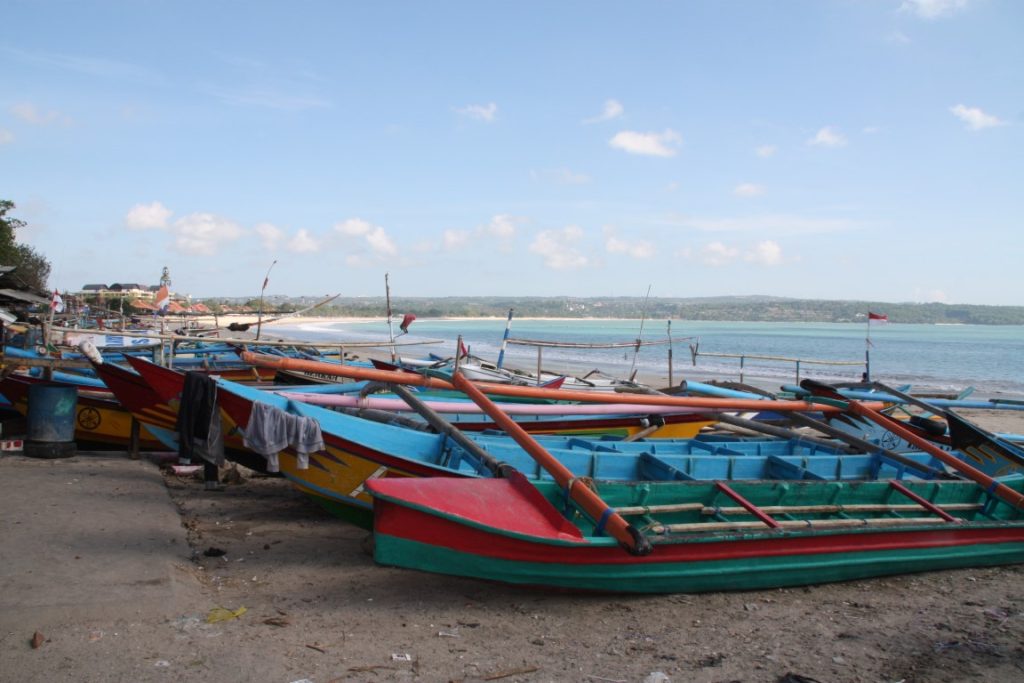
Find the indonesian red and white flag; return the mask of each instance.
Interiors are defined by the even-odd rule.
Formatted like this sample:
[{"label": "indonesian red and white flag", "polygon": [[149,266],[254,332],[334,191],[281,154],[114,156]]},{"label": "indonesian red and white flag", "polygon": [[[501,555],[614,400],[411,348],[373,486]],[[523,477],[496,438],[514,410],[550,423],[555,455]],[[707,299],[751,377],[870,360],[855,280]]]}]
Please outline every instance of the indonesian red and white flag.
[{"label": "indonesian red and white flag", "polygon": [[62,313],[64,310],[64,303],[58,291],[55,288],[51,301],[51,309],[56,313]]},{"label": "indonesian red and white flag", "polygon": [[158,291],[155,298],[156,309],[162,312],[166,312],[170,304],[170,295],[168,287],[166,285],[162,285]]},{"label": "indonesian red and white flag", "polygon": [[883,324],[888,322],[887,314],[881,314],[875,313],[868,311],[868,320],[869,324]]}]

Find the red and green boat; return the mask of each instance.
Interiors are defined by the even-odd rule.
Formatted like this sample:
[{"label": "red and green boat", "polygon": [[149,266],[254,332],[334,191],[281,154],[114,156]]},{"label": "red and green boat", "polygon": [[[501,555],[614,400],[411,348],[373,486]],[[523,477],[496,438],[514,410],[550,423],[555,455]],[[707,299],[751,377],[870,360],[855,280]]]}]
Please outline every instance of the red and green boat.
[{"label": "red and green boat", "polygon": [[[812,584],[923,571],[1019,563],[1024,562],[1024,516],[1017,496],[998,496],[973,481],[905,481],[832,482],[812,481],[655,482],[596,482],[593,489],[612,511],[642,535],[643,553],[630,552],[603,531],[601,522],[565,498],[566,488],[552,481],[530,481],[513,471],[504,479],[376,479],[366,483],[374,499],[375,559],[382,564],[507,583],[590,591],[657,593],[759,589]],[[1024,476],[1001,479],[1001,492],[1024,493]]]}]

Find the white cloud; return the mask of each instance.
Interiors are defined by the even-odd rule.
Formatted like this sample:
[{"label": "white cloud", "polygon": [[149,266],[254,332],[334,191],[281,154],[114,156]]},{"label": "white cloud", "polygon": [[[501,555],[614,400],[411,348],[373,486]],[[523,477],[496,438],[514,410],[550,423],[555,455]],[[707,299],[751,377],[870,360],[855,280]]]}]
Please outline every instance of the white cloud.
[{"label": "white cloud", "polygon": [[738,197],[745,198],[750,198],[764,195],[766,190],[762,185],[751,183],[742,183],[733,188],[733,194]]},{"label": "white cloud", "polygon": [[244,234],[244,230],[236,223],[228,219],[208,213],[194,213],[175,221],[173,228],[175,235],[175,246],[178,251],[186,254],[204,256],[214,256],[222,244],[236,240]]},{"label": "white cloud", "polygon": [[602,113],[595,117],[586,119],[582,122],[585,124],[592,124],[612,120],[621,117],[624,112],[624,107],[620,102],[614,99],[609,99],[604,102]]},{"label": "white cloud", "polygon": [[373,229],[373,225],[363,219],[353,218],[344,221],[335,225],[334,229],[341,234],[349,236],[363,236],[367,234]]},{"label": "white cloud", "polygon": [[546,266],[553,269],[562,270],[582,268],[587,265],[588,259],[575,246],[583,237],[583,230],[577,226],[571,225],[559,230],[545,230],[538,233],[529,249],[543,258]]},{"label": "white cloud", "polygon": [[605,245],[606,251],[610,253],[620,253],[625,254],[635,259],[648,259],[653,257],[655,253],[655,248],[653,243],[645,240],[633,240],[631,241],[619,238],[614,235],[607,235]]},{"label": "white cloud", "polygon": [[973,107],[968,107],[962,104],[958,104],[950,108],[950,112],[967,124],[967,128],[974,131],[997,126],[1005,125],[1005,122],[992,115],[986,113],[979,108]]},{"label": "white cloud", "polygon": [[440,245],[433,244],[428,248],[424,245],[420,251],[440,248],[446,251],[450,251],[467,248],[474,244],[485,240],[496,241],[499,249],[509,249],[511,241],[517,233],[517,224],[524,220],[507,214],[496,214],[487,223],[479,225],[472,229],[449,228],[444,230],[441,235]]},{"label": "white cloud", "polygon": [[667,129],[661,133],[650,132],[644,133],[633,131],[622,131],[616,134],[609,142],[610,146],[632,154],[666,157],[673,157],[678,153],[676,147],[682,143],[682,138],[675,130]]},{"label": "white cloud", "polygon": [[284,237],[284,232],[279,228],[269,223],[259,223],[254,228],[255,232],[260,238],[262,244],[267,251],[272,251],[276,249],[278,245]]},{"label": "white cloud", "polygon": [[521,220],[507,214],[499,214],[494,216],[484,228],[486,233],[501,239],[510,239],[515,236],[517,229],[517,223]]},{"label": "white cloud", "polygon": [[862,128],[862,132],[866,134],[875,134],[881,131],[881,127],[871,125],[873,126],[866,126]]},{"label": "white cloud", "polygon": [[4,129],[0,129],[0,145],[7,144],[13,142],[15,138],[12,132],[8,130]]},{"label": "white cloud", "polygon": [[676,257],[688,260],[692,258],[693,253],[691,247],[687,246],[678,248],[675,252]]},{"label": "white cloud", "polygon": [[303,228],[298,230],[294,237],[289,240],[287,247],[289,251],[297,253],[306,253],[318,251],[320,246],[317,240],[310,234],[308,230]]},{"label": "white cloud", "polygon": [[727,265],[735,261],[739,254],[739,250],[733,247],[728,246],[721,242],[716,241],[706,244],[701,250],[701,259],[704,264],[714,267],[718,267]]},{"label": "white cloud", "polygon": [[393,255],[397,253],[397,247],[381,226],[376,228],[366,235],[366,240],[372,251],[380,255]]},{"label": "white cloud", "polygon": [[886,38],[887,42],[897,45],[903,45],[910,44],[912,41],[907,35],[902,32],[897,30],[890,33]]},{"label": "white cloud", "polygon": [[743,256],[746,261],[767,266],[774,266],[782,263],[782,251],[779,244],[770,240],[766,240],[759,243],[751,250]]},{"label": "white cloud", "polygon": [[461,248],[467,245],[471,237],[471,233],[467,230],[445,229],[442,235],[442,247],[446,250],[452,250]]},{"label": "white cloud", "polygon": [[493,101],[485,105],[474,104],[455,109],[456,112],[465,117],[490,123],[494,121],[497,113],[498,107]]},{"label": "white cloud", "polygon": [[334,230],[346,236],[362,238],[371,251],[380,256],[387,256],[396,254],[398,250],[391,238],[382,227],[374,225],[362,219],[352,218],[335,225]]},{"label": "white cloud", "polygon": [[956,13],[968,7],[972,0],[904,0],[900,8],[901,11],[908,12],[929,20],[951,16]]},{"label": "white cloud", "polygon": [[775,155],[777,151],[777,146],[769,144],[760,146],[755,149],[755,154],[759,157],[763,158],[767,158],[771,157]]},{"label": "white cloud", "polygon": [[72,122],[71,118],[54,110],[44,112],[37,109],[35,105],[26,102],[16,104],[11,106],[10,110],[13,115],[21,120],[30,124],[42,126],[60,123],[58,124],[68,125]]},{"label": "white cloud", "polygon": [[808,140],[808,144],[827,147],[838,147],[845,146],[847,142],[846,138],[840,133],[830,126],[825,126],[818,131],[814,137]]},{"label": "white cloud", "polygon": [[156,201],[149,204],[137,204],[130,209],[125,218],[125,224],[128,229],[133,230],[164,229],[168,228],[168,220],[173,213],[160,202]]}]

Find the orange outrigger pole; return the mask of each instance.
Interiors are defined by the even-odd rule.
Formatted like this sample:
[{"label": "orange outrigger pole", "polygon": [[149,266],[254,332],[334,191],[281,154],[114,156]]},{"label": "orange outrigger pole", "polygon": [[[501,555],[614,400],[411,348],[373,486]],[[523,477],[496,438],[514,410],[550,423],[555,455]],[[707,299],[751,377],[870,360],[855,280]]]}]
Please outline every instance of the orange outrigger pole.
[{"label": "orange outrigger pole", "polygon": [[968,463],[941,449],[934,444],[908,429],[897,421],[873,409],[867,404],[849,400],[829,386],[812,380],[805,379],[799,385],[815,394],[846,404],[846,410],[854,414],[868,419],[931,455],[967,478],[977,483],[988,493],[999,498],[1018,509],[1024,509],[1024,496],[994,478],[975,468]]},{"label": "orange outrigger pole", "polygon": [[[799,400],[768,400],[639,394],[593,391],[578,391],[528,386],[521,386],[475,381],[473,385],[486,394],[550,400],[603,403],[620,403],[638,405],[672,406],[720,411],[754,411],[843,412],[840,408]],[[451,382],[410,372],[381,370],[350,365],[281,357],[245,351],[240,355],[244,361],[257,366],[342,376],[354,379],[418,386],[437,389],[460,390]],[[881,401],[863,404],[879,410],[885,406]]]},{"label": "orange outrigger pole", "polygon": [[633,555],[648,555],[654,548],[642,534],[581,481],[568,469],[543,448],[537,441],[496,405],[478,388],[457,370],[452,377],[452,386],[463,392],[479,406],[521,447],[552,476],[557,484],[565,490],[567,495],[609,535],[614,538]]}]

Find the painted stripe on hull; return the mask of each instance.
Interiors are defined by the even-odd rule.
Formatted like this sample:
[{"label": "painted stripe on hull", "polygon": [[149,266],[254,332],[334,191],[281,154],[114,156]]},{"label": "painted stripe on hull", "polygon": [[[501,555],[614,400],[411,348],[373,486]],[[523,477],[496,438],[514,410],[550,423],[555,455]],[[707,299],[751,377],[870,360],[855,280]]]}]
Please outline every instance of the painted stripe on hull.
[{"label": "painted stripe on hull", "polygon": [[981,526],[979,522],[967,527],[955,524],[906,530],[887,530],[863,527],[859,530],[755,533],[719,535],[653,538],[654,551],[645,557],[633,557],[619,548],[613,539],[588,537],[581,541],[534,537],[521,534],[494,532],[491,528],[461,523],[413,508],[393,504],[379,495],[375,501],[375,530],[380,534],[423,544],[443,546],[455,552],[499,560],[534,561],[556,565],[631,565],[639,567],[669,563],[691,563],[713,561],[761,561],[769,557],[837,554],[864,552],[906,552],[945,547],[979,547],[984,544],[1024,544],[1024,525],[995,522]]},{"label": "painted stripe on hull", "polygon": [[603,565],[518,561],[489,557],[413,541],[377,532],[375,536],[375,561],[384,564],[508,583],[592,591],[646,593],[697,592],[761,589],[832,582],[925,571],[1018,563],[1024,561],[1024,542],[989,544],[970,544],[880,551],[795,555],[682,563],[634,563]]}]

